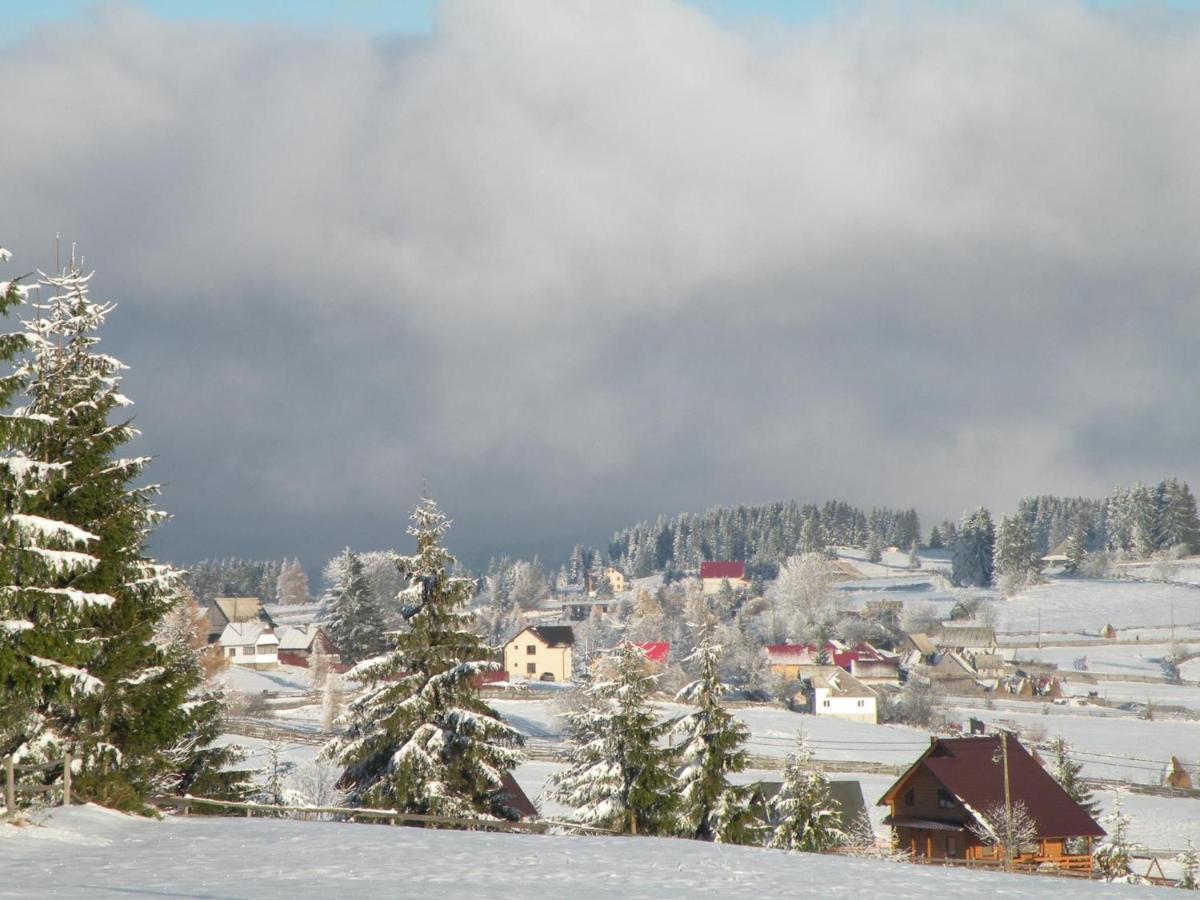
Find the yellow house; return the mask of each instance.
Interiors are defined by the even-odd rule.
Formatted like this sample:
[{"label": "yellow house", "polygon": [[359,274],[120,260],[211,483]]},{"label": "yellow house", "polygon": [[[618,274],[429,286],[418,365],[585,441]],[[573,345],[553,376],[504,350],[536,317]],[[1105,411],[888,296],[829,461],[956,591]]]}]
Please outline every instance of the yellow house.
[{"label": "yellow house", "polygon": [[619,594],[627,591],[627,583],[624,574],[614,567],[610,566],[605,570],[605,574],[609,581],[614,594]]},{"label": "yellow house", "polygon": [[572,650],[574,643],[574,635],[571,626],[529,626],[519,632],[507,642],[504,648],[504,669],[510,681],[533,680],[560,682],[570,681],[572,672]]}]

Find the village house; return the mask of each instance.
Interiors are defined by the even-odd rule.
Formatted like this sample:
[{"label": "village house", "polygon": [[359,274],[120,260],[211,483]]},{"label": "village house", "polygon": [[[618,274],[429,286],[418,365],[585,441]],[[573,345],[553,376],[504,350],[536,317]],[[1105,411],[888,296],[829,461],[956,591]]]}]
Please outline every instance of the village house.
[{"label": "village house", "polygon": [[230,622],[222,632],[218,641],[223,653],[233,664],[258,669],[275,668],[279,665],[278,653],[279,641],[271,626],[261,621]]},{"label": "village house", "polygon": [[[618,569],[612,566],[607,566],[600,577],[608,581],[612,596],[623,593],[628,589],[628,583],[625,575]],[[596,597],[599,593],[596,582],[589,573],[587,577],[588,582],[586,593],[588,597]]]},{"label": "village house", "polygon": [[231,623],[262,622],[272,627],[276,624],[267,613],[257,597],[219,597],[214,599],[207,609],[208,631],[207,641],[211,645],[219,640],[227,625]]},{"label": "village house", "polygon": [[745,576],[745,564],[741,561],[712,561],[700,563],[700,576],[702,583],[702,590],[705,595],[717,594],[721,589],[724,582],[728,581],[734,590],[749,588],[750,583]]},{"label": "village house", "polygon": [[816,715],[874,724],[878,723],[877,696],[875,692],[838,666],[801,666],[799,672],[800,690],[793,696],[793,705],[800,711]]},{"label": "village house", "polygon": [[641,642],[635,644],[646,653],[647,661],[658,668],[663,668],[668,664],[671,645],[669,642]]},{"label": "village house", "polygon": [[529,680],[552,682],[569,682],[572,675],[572,651],[575,641],[574,632],[570,626],[539,626],[527,626],[511,638],[504,646],[504,671],[510,681]]},{"label": "village house", "polygon": [[278,649],[282,663],[307,666],[311,658],[317,655],[325,655],[333,663],[341,662],[338,650],[321,626],[316,623],[302,626],[279,626],[276,632],[279,642]]},{"label": "village house", "polygon": [[979,654],[994,654],[998,646],[993,628],[976,626],[942,626],[939,631],[932,636],[934,643],[940,652],[952,651],[969,656]]},{"label": "village house", "polygon": [[1036,838],[1012,857],[1017,862],[1034,865],[1046,864],[1070,869],[1091,870],[1091,843],[1106,832],[1068,795],[1028,751],[1013,737],[986,736],[947,739],[932,737],[930,746],[878,801],[890,809],[884,823],[893,827],[900,848],[918,859],[960,859],[1002,862],[993,841],[984,841],[979,832],[995,834],[1000,824],[986,820],[1004,807],[1006,763],[1011,804],[1021,802],[1036,825]]}]

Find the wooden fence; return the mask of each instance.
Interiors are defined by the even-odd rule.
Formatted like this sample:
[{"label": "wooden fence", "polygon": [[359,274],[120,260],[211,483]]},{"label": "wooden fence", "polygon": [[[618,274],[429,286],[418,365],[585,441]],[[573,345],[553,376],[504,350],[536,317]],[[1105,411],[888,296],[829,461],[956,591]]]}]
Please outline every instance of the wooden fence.
[{"label": "wooden fence", "polygon": [[61,805],[66,806],[71,803],[72,754],[66,752],[61,763],[63,773],[60,784],[22,783],[17,776],[24,774],[32,774],[52,770],[61,764],[56,762],[37,765],[31,764],[18,764],[11,755],[4,759],[5,781],[5,818],[15,817],[17,810],[17,800],[20,796],[61,791]]},{"label": "wooden fence", "polygon": [[504,820],[467,818],[408,813],[397,810],[343,807],[292,806],[221,800],[184,795],[180,796],[160,796],[152,799],[152,804],[161,808],[174,809],[186,816],[193,807],[205,807],[253,816],[276,817],[282,814],[304,817],[304,821],[313,821],[309,817],[324,815],[338,816],[348,821],[363,820],[385,821],[395,825],[413,825],[455,828],[479,831],[494,831],[545,834],[552,827],[590,833],[611,835],[617,833],[606,829],[555,820],[541,820],[533,822],[512,822]]}]

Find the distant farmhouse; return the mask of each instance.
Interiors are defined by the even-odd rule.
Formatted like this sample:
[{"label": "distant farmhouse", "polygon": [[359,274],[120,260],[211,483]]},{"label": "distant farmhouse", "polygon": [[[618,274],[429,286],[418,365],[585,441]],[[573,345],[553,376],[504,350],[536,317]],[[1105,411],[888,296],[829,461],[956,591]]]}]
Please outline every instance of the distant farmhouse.
[{"label": "distant farmhouse", "polygon": [[257,597],[219,597],[214,599],[207,609],[208,629],[207,638],[209,645],[219,640],[227,625],[233,623],[262,622],[272,627],[276,624],[265,610]]},{"label": "distant farmhouse", "polygon": [[223,653],[232,663],[242,666],[259,669],[276,668],[279,663],[278,652],[279,640],[270,625],[261,621],[230,622],[222,632],[218,641]]},{"label": "distant farmhouse", "polygon": [[741,561],[712,561],[700,563],[700,575],[703,593],[709,595],[719,592],[724,582],[728,581],[734,589],[750,587],[750,583],[745,576],[745,563]]},{"label": "distant farmhouse", "polygon": [[539,626],[527,626],[511,638],[504,646],[504,670],[510,681],[529,680],[556,682],[569,682],[572,675],[572,652],[575,641],[573,629],[569,626]]}]

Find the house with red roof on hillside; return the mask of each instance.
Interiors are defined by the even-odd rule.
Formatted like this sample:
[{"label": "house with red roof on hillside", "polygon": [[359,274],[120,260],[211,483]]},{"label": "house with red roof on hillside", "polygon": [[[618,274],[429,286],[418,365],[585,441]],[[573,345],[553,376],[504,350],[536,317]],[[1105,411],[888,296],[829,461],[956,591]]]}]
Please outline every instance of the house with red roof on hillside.
[{"label": "house with red roof on hillside", "polygon": [[640,642],[634,644],[645,652],[647,660],[652,663],[659,666],[665,667],[668,663],[671,644],[668,642]]},{"label": "house with red roof on hillside", "polygon": [[1092,843],[1106,833],[1083,808],[1078,805],[1032,755],[1012,735],[945,739],[934,737],[926,751],[885,793],[878,803],[890,807],[885,823],[893,828],[900,848],[919,860],[956,859],[1003,862],[995,841],[982,836],[997,836],[1004,820],[1006,772],[1011,805],[1022,804],[1037,833],[1029,843],[1014,849],[1013,862],[1031,866],[1050,865],[1078,871],[1092,870]]},{"label": "house with red roof on hillside", "polygon": [[703,593],[707,595],[716,593],[721,590],[722,584],[727,581],[736,590],[749,588],[750,582],[745,576],[745,563],[741,561],[710,561],[701,563],[700,571]]}]

